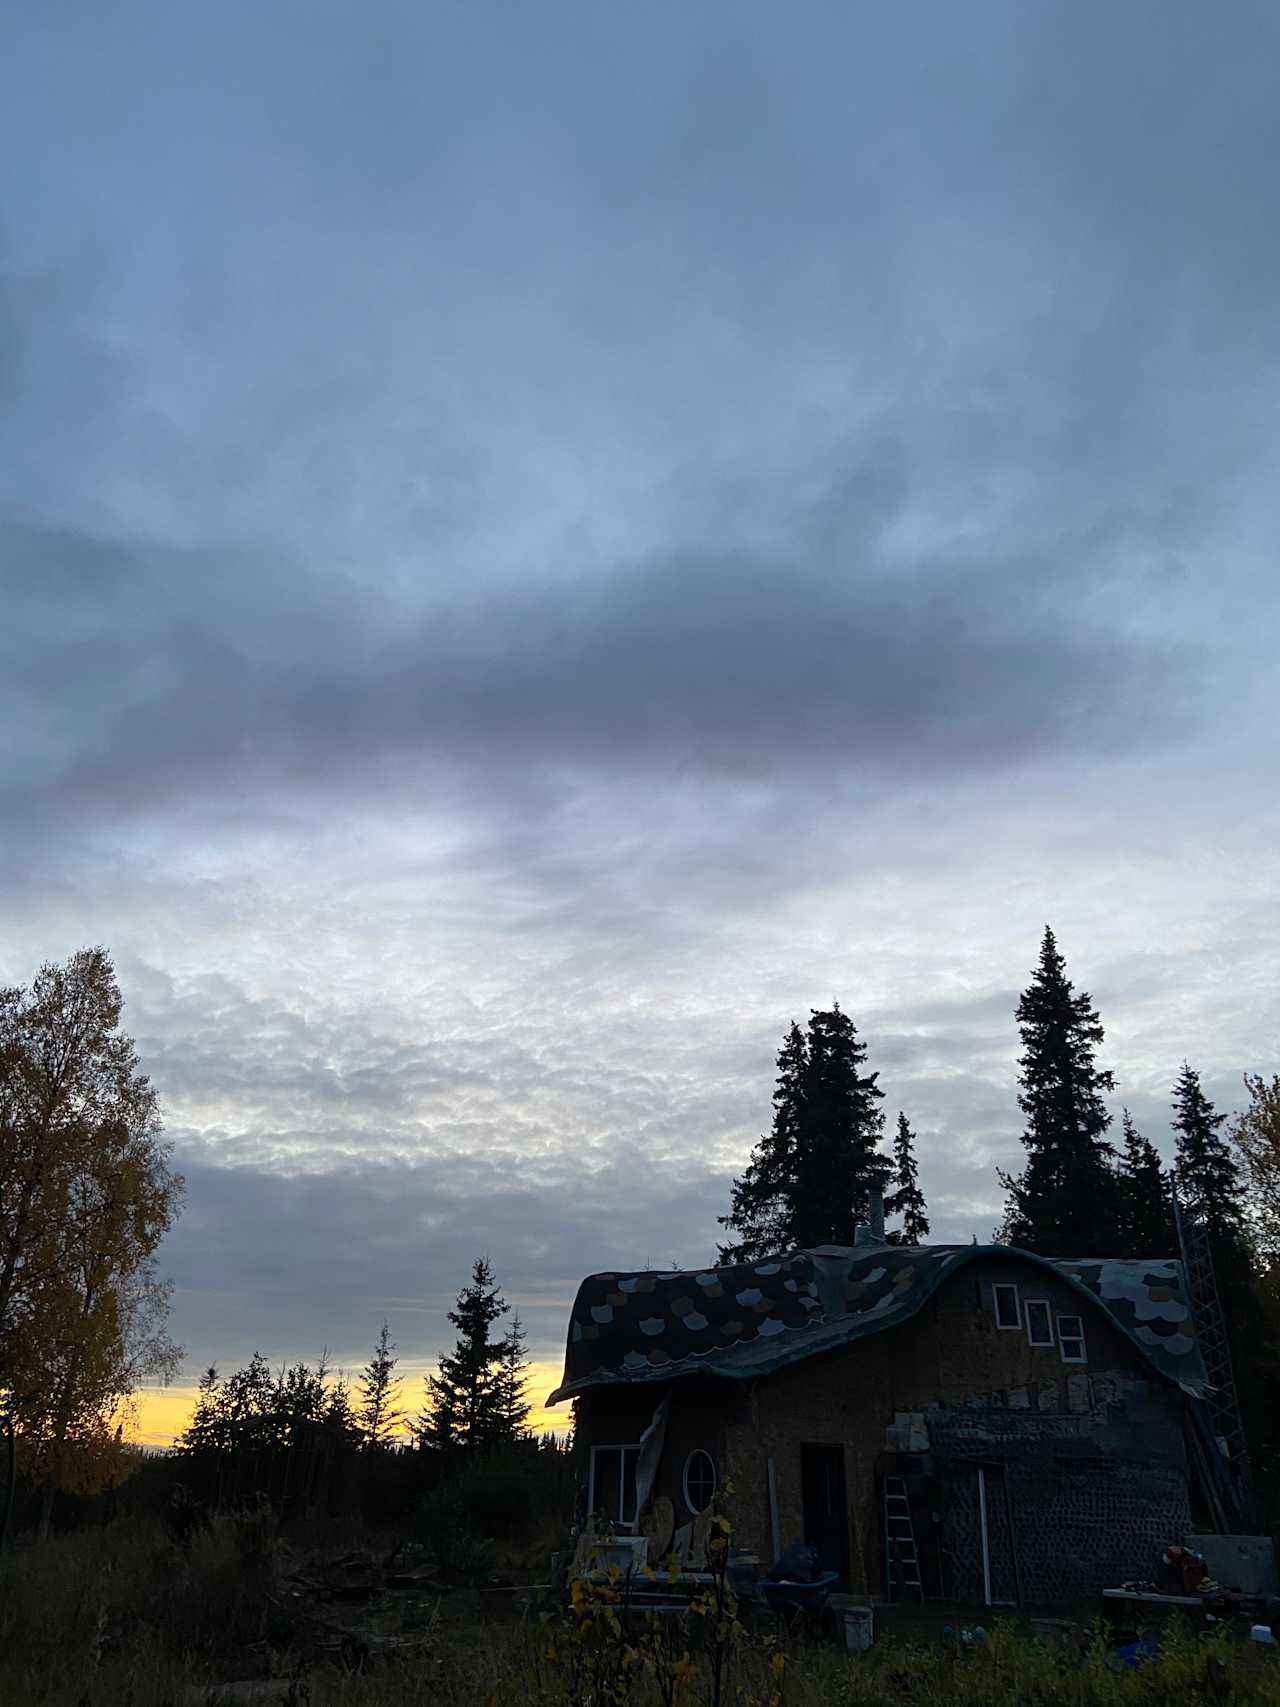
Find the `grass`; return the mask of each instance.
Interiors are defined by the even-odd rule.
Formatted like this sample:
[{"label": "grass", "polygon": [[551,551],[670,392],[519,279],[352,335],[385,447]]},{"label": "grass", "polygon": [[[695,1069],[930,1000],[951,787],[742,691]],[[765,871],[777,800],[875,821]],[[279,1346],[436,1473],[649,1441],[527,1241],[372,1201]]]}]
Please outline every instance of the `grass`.
[{"label": "grass", "polygon": [[[257,1684],[295,1707],[701,1707],[712,1700],[710,1656],[717,1636],[689,1640],[683,1626],[671,1620],[652,1637],[603,1615],[591,1628],[572,1615],[485,1620],[473,1592],[420,1603],[362,1607],[353,1615],[375,1636],[409,1644],[317,1656],[304,1616],[291,1614],[286,1574],[302,1557],[279,1537],[268,1511],[215,1522],[179,1547],[154,1520],[133,1518],[56,1539],[0,1562],[0,1700],[8,1707],[195,1707],[215,1683]],[[984,1645],[882,1641],[858,1659],[825,1647],[780,1651],[734,1626],[721,1632],[729,1655],[722,1707],[1053,1707],[1154,1707],[1167,1701],[1215,1707],[1272,1707],[1280,1698],[1280,1664],[1228,1638],[1171,1633],[1159,1658],[1133,1671],[1118,1670],[1101,1636],[1081,1657],[1030,1638],[1010,1624],[998,1625]],[[331,1552],[350,1538],[325,1538]],[[586,1647],[600,1656],[583,1665]]]}]

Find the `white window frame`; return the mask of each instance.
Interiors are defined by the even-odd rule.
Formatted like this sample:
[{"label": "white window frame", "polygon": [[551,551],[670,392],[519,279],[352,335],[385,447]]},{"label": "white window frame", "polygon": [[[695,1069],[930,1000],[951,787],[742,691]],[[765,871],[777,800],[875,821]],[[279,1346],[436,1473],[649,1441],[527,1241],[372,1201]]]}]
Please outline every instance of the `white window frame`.
[{"label": "white window frame", "polygon": [[[1084,1364],[1088,1362],[1087,1345],[1083,1316],[1076,1314],[1067,1314],[1056,1317],[1056,1325],[1061,1359],[1064,1363],[1075,1364]],[[1065,1333],[1063,1327],[1064,1322],[1073,1322],[1078,1324],[1078,1332]],[[1079,1345],[1079,1355],[1068,1355],[1067,1347],[1068,1343]]]},{"label": "white window frame", "polygon": [[[1023,1308],[1028,1344],[1034,1348],[1051,1349],[1056,1343],[1053,1313],[1049,1299],[1041,1298],[1025,1299]],[[1038,1307],[1043,1309],[1047,1338],[1038,1338],[1033,1335],[1032,1324],[1032,1311]]]},{"label": "white window frame", "polygon": [[[695,1448],[688,1455],[685,1461],[682,1478],[682,1487],[684,1500],[687,1510],[696,1516],[701,1515],[711,1509],[718,1486],[718,1468],[713,1454],[703,1448]],[[705,1503],[701,1506],[695,1505],[690,1495],[689,1486],[689,1473],[692,1462],[698,1456],[705,1458],[711,1467],[712,1487]]]},{"label": "white window frame", "polygon": [[[595,1444],[590,1448],[588,1499],[588,1518],[594,1517],[599,1509],[596,1497],[597,1483],[597,1454],[603,1452],[619,1452],[621,1456],[620,1498],[624,1495],[626,1483],[625,1468],[628,1453],[638,1462],[640,1447],[637,1442]],[[631,1519],[625,1520],[618,1514],[605,1512],[604,1516],[617,1530],[630,1532],[634,1531],[638,1515],[634,1513]]]},{"label": "white window frame", "polygon": [[[997,1282],[992,1284],[992,1296],[993,1312],[997,1329],[1004,1331],[1019,1331],[1022,1327],[1022,1312],[1019,1288],[1016,1283],[1006,1282]],[[1012,1322],[1001,1321],[998,1295],[1002,1292],[1012,1293],[1014,1318]]]}]

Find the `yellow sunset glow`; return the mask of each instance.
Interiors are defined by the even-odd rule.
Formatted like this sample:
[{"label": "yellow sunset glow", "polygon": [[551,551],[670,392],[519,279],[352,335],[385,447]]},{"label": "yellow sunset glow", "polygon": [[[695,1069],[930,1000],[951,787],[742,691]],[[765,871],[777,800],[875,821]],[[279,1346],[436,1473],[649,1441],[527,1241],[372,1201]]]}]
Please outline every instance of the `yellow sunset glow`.
[{"label": "yellow sunset glow", "polygon": [[[193,1412],[197,1393],[195,1385],[173,1385],[166,1388],[144,1388],[136,1394],[133,1421],[126,1431],[139,1445],[168,1448],[187,1425]],[[537,1433],[567,1432],[570,1420],[569,1408],[566,1402],[549,1411],[541,1402],[561,1379],[560,1363],[534,1362],[531,1367],[527,1391],[532,1404],[528,1425]],[[406,1371],[402,1403],[405,1409],[416,1409],[421,1397],[423,1372]]]}]

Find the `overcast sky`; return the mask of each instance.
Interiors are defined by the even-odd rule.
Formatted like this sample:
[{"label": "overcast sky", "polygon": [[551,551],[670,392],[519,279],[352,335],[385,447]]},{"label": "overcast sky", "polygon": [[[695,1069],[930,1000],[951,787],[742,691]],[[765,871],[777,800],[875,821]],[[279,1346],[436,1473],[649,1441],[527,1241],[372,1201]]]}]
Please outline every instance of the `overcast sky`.
[{"label": "overcast sky", "polygon": [[188,1371],[264,1353],[362,1362],[384,1317],[415,1366],[447,1341],[444,1308],[485,1251],[547,1363],[558,1359],[572,1289],[590,1269],[708,1260],[733,1174],[768,1121],[775,1052],[790,1019],[839,997],[866,1039],[890,1112],[908,1111],[937,1236],[987,1235],[1000,1210],[995,1164],[1018,1165],[1014,1007],[1046,922],[1101,1010],[1118,1096],[1163,1147],[1173,1078],[1188,1057],[1223,1108],[1239,1103],[1242,1071],[1274,1071],[1280,1011],[1276,687],[1280,497],[1280,12],[1272,1],[887,4],[224,1],[216,6],[45,1],[12,15],[0,77],[0,976],[16,982],[89,942],[110,948],[189,1192],[165,1254]]}]

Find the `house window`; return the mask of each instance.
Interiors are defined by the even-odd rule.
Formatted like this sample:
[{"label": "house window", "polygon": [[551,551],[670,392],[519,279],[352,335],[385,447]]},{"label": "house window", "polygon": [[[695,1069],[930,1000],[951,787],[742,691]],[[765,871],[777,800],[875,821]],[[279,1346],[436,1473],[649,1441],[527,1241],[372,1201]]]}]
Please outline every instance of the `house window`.
[{"label": "house window", "polygon": [[714,1461],[706,1451],[699,1449],[690,1453],[685,1463],[683,1475],[683,1487],[686,1506],[693,1514],[702,1514],[710,1506],[716,1490],[717,1479]]},{"label": "house window", "polygon": [[1029,1345],[1051,1347],[1055,1342],[1050,1306],[1047,1300],[1039,1299],[1027,1299],[1024,1304],[1025,1318]]},{"label": "house window", "polygon": [[617,1445],[613,1446],[596,1446],[591,1449],[588,1508],[592,1518],[597,1516],[621,1529],[631,1529],[636,1519],[636,1471],[640,1449],[638,1445]]},{"label": "house window", "polygon": [[992,1288],[996,1326],[1001,1329],[1019,1329],[1021,1325],[1018,1288],[1016,1284],[1004,1283],[995,1283]]},{"label": "house window", "polygon": [[1077,1315],[1058,1315],[1057,1320],[1057,1331],[1062,1360],[1068,1363],[1084,1363],[1088,1360],[1084,1334],[1083,1319]]}]

